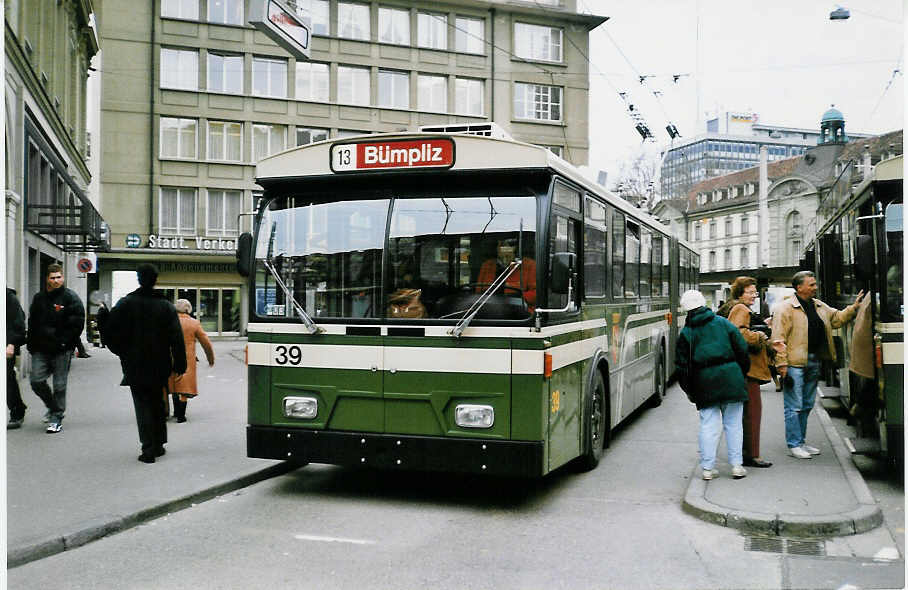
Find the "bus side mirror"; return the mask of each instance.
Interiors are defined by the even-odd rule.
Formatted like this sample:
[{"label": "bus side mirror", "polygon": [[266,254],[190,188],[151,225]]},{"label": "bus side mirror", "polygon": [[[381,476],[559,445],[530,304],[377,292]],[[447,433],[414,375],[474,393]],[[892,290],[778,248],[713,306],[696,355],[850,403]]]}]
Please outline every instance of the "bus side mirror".
[{"label": "bus side mirror", "polygon": [[854,273],[858,280],[863,281],[867,281],[873,278],[875,264],[874,255],[874,246],[872,236],[862,234],[855,237],[855,246]]},{"label": "bus side mirror", "polygon": [[237,261],[236,265],[237,271],[241,276],[246,277],[252,275],[253,257],[253,238],[252,234],[248,232],[244,232],[239,237],[237,241],[236,259]]},{"label": "bus side mirror", "polygon": [[558,252],[553,255],[552,264],[552,272],[550,289],[553,293],[562,294],[568,293],[569,286],[573,273],[576,254],[568,252]]}]

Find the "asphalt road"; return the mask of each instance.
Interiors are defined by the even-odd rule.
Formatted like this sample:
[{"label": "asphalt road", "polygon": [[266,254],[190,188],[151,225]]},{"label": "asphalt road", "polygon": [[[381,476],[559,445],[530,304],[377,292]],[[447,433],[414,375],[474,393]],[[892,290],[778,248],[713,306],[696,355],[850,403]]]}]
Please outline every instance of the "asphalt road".
[{"label": "asphalt road", "polygon": [[556,473],[541,482],[413,473],[390,473],[312,465],[76,549],[8,571],[9,588],[422,588],[439,589],[682,588],[840,588],[847,584],[863,588],[901,587],[905,562],[873,559],[871,548],[880,547],[879,538],[902,527],[899,545],[904,554],[904,516],[883,507],[888,526],[866,534],[820,542],[820,556],[805,556],[753,550],[753,541],[733,529],[712,525],[682,513],[680,505],[697,451],[695,410],[675,386],[661,408],[644,411],[618,432],[598,469],[588,474]]}]

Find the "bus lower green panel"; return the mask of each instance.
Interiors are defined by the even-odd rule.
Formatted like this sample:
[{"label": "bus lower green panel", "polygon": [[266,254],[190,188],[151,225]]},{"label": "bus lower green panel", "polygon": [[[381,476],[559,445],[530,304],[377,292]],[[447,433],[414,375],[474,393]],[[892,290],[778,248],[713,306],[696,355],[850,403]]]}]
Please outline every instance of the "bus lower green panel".
[{"label": "bus lower green panel", "polygon": [[885,399],[887,424],[891,426],[904,426],[904,365],[886,364],[884,367],[884,373]]},{"label": "bus lower green panel", "polygon": [[577,362],[554,371],[549,381],[550,410],[549,415],[549,470],[553,470],[578,456],[580,452],[580,435],[582,408],[581,398],[583,389],[581,374],[582,362]]},{"label": "bus lower green panel", "polygon": [[[309,428],[382,432],[381,373],[366,370],[300,368],[272,367],[271,424],[278,426],[289,426]],[[316,419],[306,420],[285,417],[283,413],[283,399],[288,396],[314,396],[319,401]]]},{"label": "bus lower green panel", "polygon": [[545,439],[548,422],[549,403],[547,382],[543,379],[542,375],[512,375],[511,430],[511,440],[529,440],[536,441]]},{"label": "bus lower green panel", "polygon": [[270,367],[258,366],[248,366],[248,391],[247,402],[248,424],[270,424],[270,409],[271,371]]},{"label": "bus lower green panel", "polygon": [[[469,373],[420,372],[414,371],[392,373],[387,371],[384,376],[384,431],[389,433],[494,438],[507,438],[510,431],[510,375],[492,375]],[[457,404],[490,404],[494,410],[494,422],[491,428],[465,428],[457,426],[455,420],[455,409]]]}]

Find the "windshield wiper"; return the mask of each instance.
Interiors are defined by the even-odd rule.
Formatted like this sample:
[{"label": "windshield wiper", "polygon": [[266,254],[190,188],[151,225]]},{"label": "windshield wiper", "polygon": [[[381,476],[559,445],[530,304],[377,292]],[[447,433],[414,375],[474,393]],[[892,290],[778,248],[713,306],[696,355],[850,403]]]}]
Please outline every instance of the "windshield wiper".
[{"label": "windshield wiper", "polygon": [[273,277],[278,285],[283,291],[286,299],[291,302],[292,307],[305,326],[310,334],[315,334],[325,331],[317,326],[313,320],[295,298],[274,267],[272,261],[272,257],[276,228],[276,221],[272,225],[267,254],[266,258],[263,262],[265,267]]},{"label": "windshield wiper", "polygon": [[498,288],[502,286],[513,273],[522,265],[522,259],[514,259],[495,279],[492,283],[473,304],[466,312],[464,316],[452,330],[447,333],[459,338],[473,319]]}]

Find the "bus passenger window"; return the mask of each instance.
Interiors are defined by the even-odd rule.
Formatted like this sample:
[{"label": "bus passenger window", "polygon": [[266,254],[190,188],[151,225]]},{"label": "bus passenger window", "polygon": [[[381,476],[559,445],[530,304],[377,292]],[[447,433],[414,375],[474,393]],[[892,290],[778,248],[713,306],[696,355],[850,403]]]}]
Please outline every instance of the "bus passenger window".
[{"label": "bus passenger window", "polygon": [[625,280],[625,289],[624,293],[625,297],[636,297],[639,293],[639,273],[640,251],[640,227],[635,223],[628,221],[626,225],[626,258],[625,269],[626,273]]},{"label": "bus passenger window", "polygon": [[604,296],[607,290],[606,257],[606,243],[607,239],[606,226],[606,208],[601,204],[588,197],[587,201],[584,234],[584,295],[595,297]]},{"label": "bus passenger window", "polygon": [[612,291],[613,297],[618,298],[624,297],[624,273],[625,251],[625,221],[624,214],[615,210],[612,217],[612,249],[611,253],[612,265]]},{"label": "bus passenger window", "polygon": [[889,316],[888,321],[902,321],[904,312],[903,271],[903,207],[901,203],[891,203],[886,207],[885,218],[886,240],[886,255],[888,266],[886,272],[886,301],[885,305],[886,311]]}]

